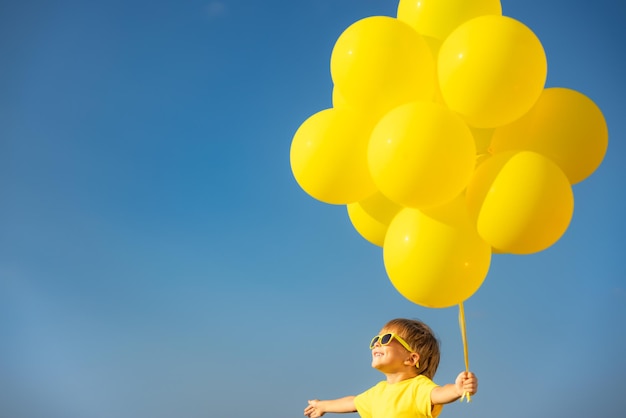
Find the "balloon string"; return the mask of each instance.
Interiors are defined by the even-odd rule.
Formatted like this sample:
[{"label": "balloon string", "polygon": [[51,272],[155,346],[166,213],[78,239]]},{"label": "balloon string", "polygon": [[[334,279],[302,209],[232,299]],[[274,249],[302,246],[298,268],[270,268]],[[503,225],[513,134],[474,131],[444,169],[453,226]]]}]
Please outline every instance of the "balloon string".
[{"label": "balloon string", "polygon": [[[465,316],[463,302],[459,303],[459,322],[463,344],[464,352],[464,356],[466,371],[469,372],[469,362],[467,341],[465,321]],[[466,391],[460,399],[461,403],[465,397],[468,403],[471,399],[470,394]]]}]

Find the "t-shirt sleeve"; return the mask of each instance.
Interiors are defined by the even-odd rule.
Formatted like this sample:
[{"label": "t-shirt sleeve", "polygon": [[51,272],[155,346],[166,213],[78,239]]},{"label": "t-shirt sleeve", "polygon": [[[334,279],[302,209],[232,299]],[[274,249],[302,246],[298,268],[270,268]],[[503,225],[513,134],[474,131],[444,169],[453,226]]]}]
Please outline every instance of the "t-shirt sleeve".
[{"label": "t-shirt sleeve", "polygon": [[443,405],[433,405],[431,401],[431,394],[432,390],[438,386],[433,381],[429,379],[424,377],[421,381],[418,388],[415,398],[416,404],[418,408],[423,415],[428,418],[436,418],[441,412],[443,408]]},{"label": "t-shirt sleeve", "polygon": [[432,418],[437,418],[441,412],[443,408],[443,405],[439,404],[438,405],[434,405],[432,409]]}]

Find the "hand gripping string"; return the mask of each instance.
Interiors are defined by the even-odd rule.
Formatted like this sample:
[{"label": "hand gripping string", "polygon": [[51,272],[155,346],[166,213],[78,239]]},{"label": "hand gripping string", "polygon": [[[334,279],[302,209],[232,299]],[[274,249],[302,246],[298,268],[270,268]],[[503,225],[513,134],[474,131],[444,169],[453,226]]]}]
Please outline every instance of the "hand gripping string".
[{"label": "hand gripping string", "polygon": [[[469,372],[469,364],[468,351],[466,331],[465,318],[463,302],[459,302],[459,322],[463,344],[464,352],[464,359],[465,363],[466,371]],[[471,398],[469,393],[465,392],[460,399],[461,403],[465,397],[467,402],[471,402]]]}]

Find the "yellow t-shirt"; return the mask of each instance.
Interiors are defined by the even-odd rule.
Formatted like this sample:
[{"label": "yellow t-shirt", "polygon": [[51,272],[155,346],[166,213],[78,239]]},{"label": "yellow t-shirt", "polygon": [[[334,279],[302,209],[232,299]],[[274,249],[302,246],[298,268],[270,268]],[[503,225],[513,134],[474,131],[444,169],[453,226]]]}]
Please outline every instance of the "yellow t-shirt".
[{"label": "yellow t-shirt", "polygon": [[442,405],[431,405],[431,392],[437,385],[430,379],[422,375],[418,376],[392,384],[382,381],[366,391],[356,396],[354,401],[357,411],[362,418],[436,418],[442,410]]}]

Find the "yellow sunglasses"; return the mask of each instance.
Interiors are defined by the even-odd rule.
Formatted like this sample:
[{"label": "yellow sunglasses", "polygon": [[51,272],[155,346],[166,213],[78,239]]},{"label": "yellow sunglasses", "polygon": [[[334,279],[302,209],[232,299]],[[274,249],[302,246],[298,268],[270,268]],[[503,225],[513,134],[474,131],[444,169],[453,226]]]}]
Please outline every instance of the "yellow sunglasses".
[{"label": "yellow sunglasses", "polygon": [[382,335],[378,335],[373,338],[370,343],[370,349],[373,349],[377,342],[378,343],[383,346],[388,345],[393,339],[397,340],[400,344],[410,352],[415,352],[404,339],[394,333],[387,333]]}]

